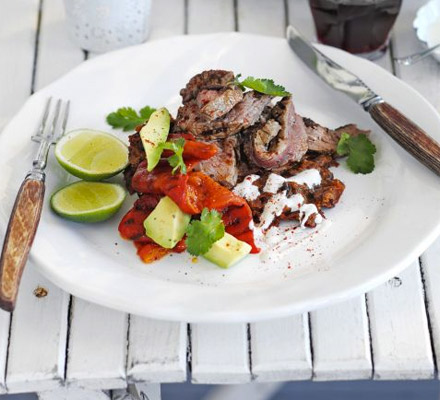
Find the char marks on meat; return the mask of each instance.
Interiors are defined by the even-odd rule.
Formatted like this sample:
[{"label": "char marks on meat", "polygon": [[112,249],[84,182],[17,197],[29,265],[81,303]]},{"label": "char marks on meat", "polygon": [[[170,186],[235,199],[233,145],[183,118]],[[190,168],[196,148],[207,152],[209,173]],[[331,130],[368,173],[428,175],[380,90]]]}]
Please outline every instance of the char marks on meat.
[{"label": "char marks on meat", "polygon": [[[234,135],[256,123],[259,119],[264,109],[271,102],[271,96],[265,95],[252,91],[243,94],[240,88],[220,90],[217,97],[200,107],[201,102],[193,99],[189,101],[179,108],[174,128],[175,131],[184,131],[192,134],[200,140],[211,140],[228,137]],[[209,98],[213,97],[213,93],[209,93]],[[240,95],[235,94],[239,90]],[[233,103],[240,98],[239,102]],[[211,118],[219,115],[216,119]],[[209,112],[210,116],[205,113]],[[232,91],[234,94],[228,93]],[[222,113],[226,110],[225,114]]]},{"label": "char marks on meat", "polygon": [[257,166],[268,170],[281,167],[290,163],[300,161],[308,149],[307,142],[307,136],[303,120],[296,112],[290,96],[284,98],[273,107],[267,120],[247,130],[244,134],[249,136],[246,140],[245,150],[247,154],[248,159]]},{"label": "char marks on meat", "polygon": [[359,129],[356,124],[349,124],[338,128],[334,130],[322,126],[308,118],[303,118],[308,139],[308,149],[311,151],[330,154],[335,153],[338,142],[343,132],[350,134],[352,136],[356,136],[360,134],[367,134],[370,132]]},{"label": "char marks on meat", "polygon": [[234,79],[234,74],[232,71],[218,70],[208,70],[196,75],[190,79],[185,88],[180,91],[182,98],[183,105],[184,104],[196,98],[199,92],[204,89],[220,90],[233,83]]}]

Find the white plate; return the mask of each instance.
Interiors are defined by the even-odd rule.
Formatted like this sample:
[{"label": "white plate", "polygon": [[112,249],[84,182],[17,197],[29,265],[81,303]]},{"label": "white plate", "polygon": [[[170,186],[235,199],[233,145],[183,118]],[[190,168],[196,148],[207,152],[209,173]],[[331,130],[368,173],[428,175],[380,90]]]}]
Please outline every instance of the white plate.
[{"label": "white plate", "polygon": [[[389,139],[359,107],[341,94],[333,91],[307,70],[291,51],[283,39],[232,33],[172,38],[114,52],[86,62],[58,81],[31,97],[0,136],[0,169],[2,173],[0,192],[4,197],[0,204],[4,229],[17,188],[29,165],[36,146],[28,140],[36,126],[46,98],[50,95],[70,99],[73,105],[68,129],[87,128],[109,130],[103,117],[118,106],[166,106],[175,111],[180,101],[179,90],[196,73],[209,68],[222,68],[258,77],[269,77],[286,86],[293,94],[298,112],[325,125],[336,127],[351,121],[372,130],[372,140],[377,144],[376,170],[367,176],[351,174],[343,165],[335,170],[335,175],[346,183],[347,188],[338,207],[325,213],[332,223],[325,232],[313,235],[294,248],[289,258],[275,264],[261,263],[258,256],[251,256],[230,270],[223,270],[205,261],[193,263],[189,254],[175,255],[146,266],[137,258],[133,243],[119,239],[117,223],[135,199],[129,197],[124,209],[110,221],[94,225],[74,224],[55,216],[48,207],[49,194],[72,180],[51,157],[48,169],[47,196],[40,226],[31,256],[43,274],[67,291],[91,301],[122,310],[160,319],[192,321],[253,321],[306,311],[365,292],[395,275],[426,249],[440,231],[440,179],[415,161]],[[333,48],[320,47],[323,51],[354,73],[439,140],[440,117],[418,93],[376,65]]]}]

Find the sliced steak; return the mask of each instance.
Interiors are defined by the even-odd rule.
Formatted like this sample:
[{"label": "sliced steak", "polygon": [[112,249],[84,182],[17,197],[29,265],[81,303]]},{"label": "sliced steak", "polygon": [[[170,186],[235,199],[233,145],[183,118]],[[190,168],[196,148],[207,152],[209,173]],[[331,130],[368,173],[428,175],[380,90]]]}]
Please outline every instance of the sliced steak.
[{"label": "sliced steak", "polygon": [[181,97],[184,104],[196,98],[199,92],[204,89],[211,89],[218,90],[222,89],[234,82],[234,74],[232,71],[218,70],[208,70],[194,76],[187,84],[185,88],[180,91]]},{"label": "sliced steak", "polygon": [[217,146],[217,154],[208,160],[202,161],[199,165],[200,170],[209,176],[217,182],[228,188],[231,188],[237,184],[238,172],[236,151],[238,139],[234,136],[233,136],[221,140],[210,142]]},{"label": "sliced steak", "polygon": [[350,124],[340,127],[335,130],[330,129],[322,126],[310,119],[304,117],[303,119],[306,129],[309,150],[314,152],[331,154],[336,152],[336,147],[343,132],[349,133],[352,136],[356,136],[360,134],[367,134],[371,131],[365,131],[360,129],[354,124]]},{"label": "sliced steak", "polygon": [[145,152],[140,136],[141,135],[137,132],[129,136],[129,144],[128,165],[124,171],[124,177],[127,189],[131,195],[134,191],[131,184],[133,176],[136,171],[137,167],[146,157]]},{"label": "sliced steak", "polygon": [[248,130],[248,142],[245,147],[249,160],[256,165],[265,169],[275,169],[287,164],[301,160],[308,148],[307,143],[307,136],[302,118],[296,112],[291,97],[285,97],[274,106],[267,121]]},{"label": "sliced steak", "polygon": [[[212,119],[207,116],[203,108],[210,104],[216,100],[212,100],[204,106],[200,107],[200,101],[192,100],[188,102],[179,108],[174,127],[174,131],[184,131],[192,134],[202,140],[213,140],[230,136],[235,134],[255,124],[259,119],[265,108],[271,101],[271,96],[261,94],[254,91],[250,91],[243,94],[242,101],[238,102],[232,109],[220,118]],[[211,108],[207,108],[212,116],[217,114]],[[226,107],[223,102],[220,113],[226,109]],[[235,93],[232,97],[237,98]]]},{"label": "sliced steak", "polygon": [[243,91],[237,87],[229,87],[220,91],[209,89],[205,89],[199,92],[196,100],[201,112],[211,120],[214,120],[223,116],[229,112],[236,104],[243,100]]}]

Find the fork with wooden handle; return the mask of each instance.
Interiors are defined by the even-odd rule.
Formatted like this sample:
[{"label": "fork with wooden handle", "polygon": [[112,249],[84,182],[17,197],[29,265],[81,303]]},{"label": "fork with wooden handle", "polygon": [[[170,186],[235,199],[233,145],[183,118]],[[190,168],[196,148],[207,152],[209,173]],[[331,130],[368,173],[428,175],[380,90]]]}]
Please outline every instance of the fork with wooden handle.
[{"label": "fork with wooden handle", "polygon": [[33,167],[26,176],[18,192],[8,225],[0,260],[0,307],[7,311],[14,311],[20,280],[39,224],[45,191],[45,174],[44,170],[46,166],[48,153],[51,145],[56,143],[60,137],[64,135],[69,112],[69,102],[56,101],[55,109],[51,113],[51,97],[46,104],[38,131],[31,139],[40,143],[37,154],[33,162]]}]

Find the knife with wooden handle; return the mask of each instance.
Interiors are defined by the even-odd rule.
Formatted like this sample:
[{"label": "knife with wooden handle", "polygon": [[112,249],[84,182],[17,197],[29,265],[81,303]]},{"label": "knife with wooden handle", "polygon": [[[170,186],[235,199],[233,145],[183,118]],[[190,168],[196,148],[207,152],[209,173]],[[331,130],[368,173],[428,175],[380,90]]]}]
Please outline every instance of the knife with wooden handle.
[{"label": "knife with wooden handle", "polygon": [[287,30],[287,40],[292,50],[307,66],[331,87],[346,94],[365,109],[382,129],[415,158],[438,175],[440,175],[440,145],[421,128],[415,123],[392,106],[384,101],[379,95],[374,92],[358,77],[329,58],[310,44],[295,27],[289,26]]},{"label": "knife with wooden handle", "polygon": [[0,307],[5,310],[10,311],[14,310],[19,284],[38,225],[40,219],[44,196],[45,189],[44,176],[35,177],[28,175],[23,182],[17,195],[13,209],[11,214],[0,260]]}]

